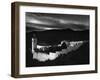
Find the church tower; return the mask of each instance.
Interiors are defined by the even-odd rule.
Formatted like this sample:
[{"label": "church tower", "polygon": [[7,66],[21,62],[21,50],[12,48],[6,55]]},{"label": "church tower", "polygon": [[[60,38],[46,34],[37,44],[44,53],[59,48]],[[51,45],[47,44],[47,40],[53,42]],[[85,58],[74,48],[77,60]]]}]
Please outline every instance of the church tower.
[{"label": "church tower", "polygon": [[37,48],[37,39],[35,34],[33,34],[32,41],[32,52],[35,52],[34,49]]}]

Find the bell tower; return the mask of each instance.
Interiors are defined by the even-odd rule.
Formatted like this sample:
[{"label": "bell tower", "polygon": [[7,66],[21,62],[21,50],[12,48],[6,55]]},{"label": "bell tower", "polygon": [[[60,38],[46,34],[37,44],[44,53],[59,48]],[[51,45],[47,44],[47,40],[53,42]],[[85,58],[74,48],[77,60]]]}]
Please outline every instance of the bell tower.
[{"label": "bell tower", "polygon": [[37,48],[37,39],[35,34],[33,34],[32,41],[32,52],[35,52],[34,49]]}]

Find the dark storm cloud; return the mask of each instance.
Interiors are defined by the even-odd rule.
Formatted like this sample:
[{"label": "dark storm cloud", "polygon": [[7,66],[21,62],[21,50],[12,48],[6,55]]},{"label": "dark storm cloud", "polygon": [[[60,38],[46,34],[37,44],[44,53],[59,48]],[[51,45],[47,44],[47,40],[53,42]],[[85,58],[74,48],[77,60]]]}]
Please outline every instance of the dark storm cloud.
[{"label": "dark storm cloud", "polygon": [[89,16],[87,15],[76,15],[62,14],[53,14],[39,13],[26,13],[26,25],[28,29],[30,26],[31,30],[33,28],[35,30],[45,30],[56,29],[60,29],[69,28],[75,30],[84,30],[89,29]]}]

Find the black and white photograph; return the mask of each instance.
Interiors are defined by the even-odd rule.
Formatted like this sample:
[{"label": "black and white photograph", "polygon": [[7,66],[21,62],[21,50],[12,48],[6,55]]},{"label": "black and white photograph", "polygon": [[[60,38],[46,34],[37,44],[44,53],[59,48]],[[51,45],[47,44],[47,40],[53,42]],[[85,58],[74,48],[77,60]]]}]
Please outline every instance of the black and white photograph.
[{"label": "black and white photograph", "polygon": [[35,13],[27,12],[25,13],[26,25],[26,67],[44,66],[52,66],[69,65],[74,65],[89,64],[89,35],[90,19],[89,15],[83,15],[63,14],[59,14],[41,13]]},{"label": "black and white photograph", "polygon": [[49,4],[20,2],[15,2],[13,3],[12,4],[12,54],[11,58],[12,64],[12,77],[18,77],[16,78],[23,77],[31,77],[50,76],[63,75],[78,74],[93,73],[97,73],[97,7],[91,6],[71,5],[67,5]]}]

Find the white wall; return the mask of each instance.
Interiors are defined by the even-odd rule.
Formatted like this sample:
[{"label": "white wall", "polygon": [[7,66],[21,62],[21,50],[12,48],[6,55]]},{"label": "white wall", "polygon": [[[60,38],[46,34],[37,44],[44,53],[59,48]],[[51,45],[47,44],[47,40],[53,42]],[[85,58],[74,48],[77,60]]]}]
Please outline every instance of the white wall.
[{"label": "white wall", "polygon": [[[0,68],[0,80],[18,80],[14,78],[13,78],[10,76],[11,60],[10,61],[11,57],[11,2],[16,1],[25,1],[44,3],[48,3],[63,4],[67,4],[82,5],[94,6],[98,6],[100,10],[100,1],[100,0],[1,0],[0,5],[0,65],[1,63]],[[24,79],[26,78],[18,79],[19,80],[100,80],[100,70],[99,68],[99,73],[95,74],[88,74],[72,75],[56,76],[50,77],[46,77],[32,78],[28,78]],[[98,54],[98,59],[99,57],[98,64],[99,64],[98,67],[100,67],[100,54]],[[99,19],[98,22],[100,21],[100,16],[99,14],[98,17]],[[99,29],[100,24],[100,23],[99,23],[98,27]],[[98,28],[98,31],[100,35],[100,32]],[[98,40],[99,42],[100,40],[100,36]],[[99,52],[97,53],[100,53],[100,49]],[[100,43],[100,42],[98,43],[99,45]],[[100,15],[100,11],[99,12]],[[100,48],[100,45],[99,46]]]}]

